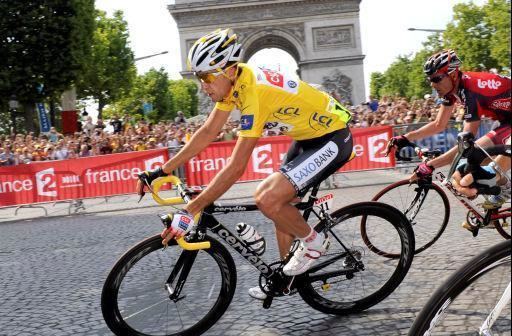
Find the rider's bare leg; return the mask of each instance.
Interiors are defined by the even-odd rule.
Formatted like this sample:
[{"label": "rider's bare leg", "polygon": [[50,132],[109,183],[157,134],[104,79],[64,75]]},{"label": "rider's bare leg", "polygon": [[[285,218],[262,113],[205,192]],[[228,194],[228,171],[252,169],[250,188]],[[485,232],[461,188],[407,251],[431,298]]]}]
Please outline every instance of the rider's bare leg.
[{"label": "rider's bare leg", "polygon": [[307,237],[311,232],[311,228],[304,219],[297,208],[289,203],[296,197],[296,190],[288,180],[280,173],[276,172],[264,180],[258,187],[255,194],[255,200],[261,212],[275,223],[277,240],[281,257],[285,256],[289,251],[292,242],[294,237],[301,238]]},{"label": "rider's bare leg", "polygon": [[280,230],[277,226],[275,228],[276,232],[276,236],[278,244],[280,257],[282,259],[284,259],[289,252],[290,248],[292,244],[296,237],[292,235]]}]

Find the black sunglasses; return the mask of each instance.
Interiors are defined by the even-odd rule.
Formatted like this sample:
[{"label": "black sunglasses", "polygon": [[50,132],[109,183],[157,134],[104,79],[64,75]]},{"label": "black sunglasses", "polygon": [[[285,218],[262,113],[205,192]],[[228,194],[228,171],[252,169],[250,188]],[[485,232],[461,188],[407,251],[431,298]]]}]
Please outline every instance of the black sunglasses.
[{"label": "black sunglasses", "polygon": [[439,75],[431,77],[428,78],[428,80],[432,83],[438,83],[444,78],[448,76],[447,74],[439,74]]}]

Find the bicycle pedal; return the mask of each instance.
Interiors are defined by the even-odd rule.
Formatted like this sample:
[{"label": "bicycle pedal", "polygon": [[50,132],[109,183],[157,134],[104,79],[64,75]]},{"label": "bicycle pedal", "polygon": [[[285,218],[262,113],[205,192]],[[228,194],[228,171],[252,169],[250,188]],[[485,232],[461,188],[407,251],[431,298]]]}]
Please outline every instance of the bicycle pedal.
[{"label": "bicycle pedal", "polygon": [[273,296],[268,296],[264,299],[263,304],[263,308],[265,309],[269,309],[271,305],[273,300]]},{"label": "bicycle pedal", "polygon": [[472,231],[472,233],[473,237],[477,237],[479,232],[479,228],[476,228],[476,229]]},{"label": "bicycle pedal", "polygon": [[463,222],[461,226],[465,229],[472,232],[476,229],[477,229],[477,227],[467,222]]}]

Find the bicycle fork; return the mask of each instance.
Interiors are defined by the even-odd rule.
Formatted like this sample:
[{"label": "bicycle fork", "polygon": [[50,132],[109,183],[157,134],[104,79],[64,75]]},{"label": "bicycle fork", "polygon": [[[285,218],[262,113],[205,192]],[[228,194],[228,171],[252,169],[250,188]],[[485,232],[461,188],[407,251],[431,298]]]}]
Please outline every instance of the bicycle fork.
[{"label": "bicycle fork", "polygon": [[[173,300],[175,302],[182,300],[185,296],[180,297],[181,292],[189,274],[193,264],[197,256],[198,251],[191,251],[183,250],[165,284],[165,288],[169,295],[169,299]],[[178,278],[174,287],[173,286],[174,281],[178,275]]]},{"label": "bicycle fork", "polygon": [[502,296],[485,321],[481,327],[480,326],[479,335],[484,336],[492,336],[491,328],[494,323],[499,316],[502,310],[505,306],[511,299],[511,284],[510,281]]}]

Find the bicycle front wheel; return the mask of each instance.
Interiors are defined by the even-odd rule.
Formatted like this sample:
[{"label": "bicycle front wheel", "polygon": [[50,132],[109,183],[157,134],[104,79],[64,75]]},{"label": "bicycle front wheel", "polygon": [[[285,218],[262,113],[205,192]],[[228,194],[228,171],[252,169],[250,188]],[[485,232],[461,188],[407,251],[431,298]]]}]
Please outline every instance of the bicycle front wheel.
[{"label": "bicycle front wheel", "polygon": [[[511,255],[512,251],[510,241],[505,241],[488,249],[468,262],[447,280],[433,295],[418,315],[409,332],[409,336],[426,335],[511,335],[511,316],[510,291],[506,294],[506,288],[510,285],[511,277]],[[497,318],[489,329],[492,333],[480,333],[489,326],[486,321],[491,316]],[[503,296],[505,300],[501,311],[494,310]]]},{"label": "bicycle front wheel", "polygon": [[[303,299],[312,307],[324,313],[342,315],[359,312],[381,302],[395,290],[406,276],[414,256],[414,234],[406,218],[396,209],[386,204],[375,202],[364,202],[347,206],[331,214],[332,222],[327,232],[330,238],[330,247],[327,254],[319,258],[316,264],[305,274],[297,280],[303,282],[298,286],[298,290]],[[366,217],[368,224],[386,249],[400,256],[396,259],[391,259],[372,252],[365,243],[360,230],[360,225],[362,217]]]},{"label": "bicycle front wheel", "polygon": [[[145,240],[135,246],[119,259],[108,276],[104,285],[101,299],[102,311],[105,321],[110,329],[118,336],[147,336],[152,335],[193,336],[200,335],[210,328],[223,314],[231,302],[236,286],[236,269],[232,258],[225,247],[211,237],[205,237],[211,244],[211,248],[198,251],[183,251],[173,239],[166,248],[162,245],[160,236],[156,235]],[[179,290],[174,282],[169,284],[169,277],[173,271],[179,277],[180,272],[186,272],[189,269],[185,282],[178,297],[173,297],[172,292]]]},{"label": "bicycle front wheel", "polygon": [[[420,253],[435,243],[443,233],[448,223],[450,215],[450,207],[448,198],[442,188],[436,184],[424,184],[420,186],[416,182],[411,184],[408,180],[403,180],[394,183],[381,190],[372,200],[382,202],[391,205],[404,213],[414,229],[416,247],[415,254]],[[361,221],[362,231],[371,249],[375,252],[391,258],[396,258],[397,255],[387,251],[374,242],[369,240],[370,233],[367,233],[366,221]]]}]

